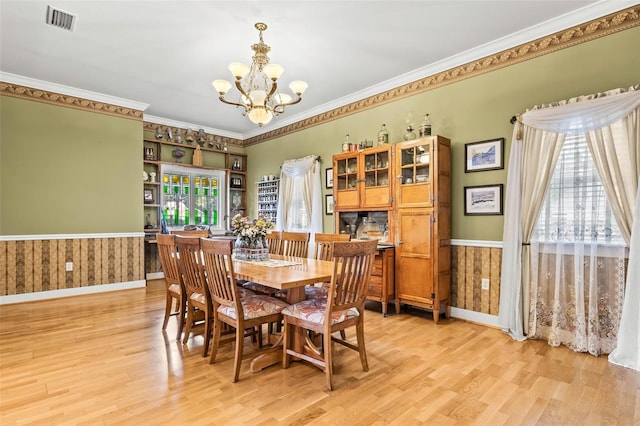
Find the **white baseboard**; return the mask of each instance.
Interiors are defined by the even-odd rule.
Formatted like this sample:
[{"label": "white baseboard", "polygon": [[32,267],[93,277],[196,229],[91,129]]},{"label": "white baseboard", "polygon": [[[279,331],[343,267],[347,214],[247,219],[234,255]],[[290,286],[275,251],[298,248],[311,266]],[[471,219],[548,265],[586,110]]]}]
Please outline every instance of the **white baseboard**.
[{"label": "white baseboard", "polygon": [[13,295],[0,296],[0,305],[4,305],[18,303],[35,301],[59,298],[73,296],[99,293],[138,288],[142,288],[146,286],[146,280],[139,280],[137,281],[109,284],[75,288],[53,290]]},{"label": "white baseboard", "polygon": [[492,327],[499,328],[497,321],[497,316],[487,314],[468,310],[454,307],[450,307],[450,316],[471,322],[480,324]]},{"label": "white baseboard", "polygon": [[164,278],[164,273],[162,272],[156,272],[154,273],[147,273],[146,275],[146,279],[149,280],[161,279]]}]

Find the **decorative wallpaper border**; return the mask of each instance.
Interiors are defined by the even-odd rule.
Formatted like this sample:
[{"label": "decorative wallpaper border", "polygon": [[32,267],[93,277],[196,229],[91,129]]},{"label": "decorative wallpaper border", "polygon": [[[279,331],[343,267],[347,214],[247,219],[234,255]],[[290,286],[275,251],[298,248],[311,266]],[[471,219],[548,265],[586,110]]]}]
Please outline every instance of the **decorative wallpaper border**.
[{"label": "decorative wallpaper border", "polygon": [[244,146],[250,146],[260,143],[317,125],[326,123],[342,117],[367,110],[387,103],[418,94],[512,65],[532,59],[640,25],[640,5],[632,7],[597,19],[503,51],[477,60],[415,81],[398,87],[340,107],[272,131],[261,134],[243,141]]},{"label": "decorative wallpaper border", "polygon": [[74,96],[57,93],[5,82],[0,82],[0,95],[41,102],[57,106],[66,107],[93,112],[140,121],[143,119],[143,111],[131,108],[115,105]]}]

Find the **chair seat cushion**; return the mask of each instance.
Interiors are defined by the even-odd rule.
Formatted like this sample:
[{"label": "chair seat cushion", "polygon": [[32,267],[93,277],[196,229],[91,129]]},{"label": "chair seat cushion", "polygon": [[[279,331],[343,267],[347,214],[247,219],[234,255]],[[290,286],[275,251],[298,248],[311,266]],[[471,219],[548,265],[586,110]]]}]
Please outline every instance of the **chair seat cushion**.
[{"label": "chair seat cushion", "polygon": [[168,292],[177,294],[181,294],[181,288],[179,284],[174,283],[174,284],[169,285],[168,289]]},{"label": "chair seat cushion", "polygon": [[[261,317],[280,313],[285,308],[290,305],[279,299],[264,295],[251,295],[242,300],[241,301],[244,314],[244,319],[247,320]],[[237,319],[236,311],[235,307],[222,305],[218,307],[218,312],[234,319]]]},{"label": "chair seat cushion", "polygon": [[278,290],[274,288],[266,286],[263,285],[258,283],[252,282],[245,282],[242,286],[247,289],[251,290],[252,292],[265,294],[271,296],[273,296]]},{"label": "chair seat cushion", "polygon": [[250,296],[252,296],[256,294],[251,290],[247,288],[245,288],[241,286],[237,286],[238,294],[241,299],[244,299]]},{"label": "chair seat cushion", "polygon": [[327,298],[328,294],[328,288],[323,286],[314,286],[308,285],[306,286],[305,287],[305,296],[307,300],[312,299],[323,298]]},{"label": "chair seat cushion", "polygon": [[[294,317],[307,321],[319,324],[324,324],[327,304],[327,298],[323,299],[312,299],[303,301],[289,306],[282,311],[283,315]],[[359,316],[358,310],[354,307],[347,310],[333,312],[331,318],[331,325],[336,324]]]},{"label": "chair seat cushion", "polygon": [[194,301],[198,303],[203,305],[206,304],[206,299],[204,294],[195,292],[191,294],[189,298]]}]

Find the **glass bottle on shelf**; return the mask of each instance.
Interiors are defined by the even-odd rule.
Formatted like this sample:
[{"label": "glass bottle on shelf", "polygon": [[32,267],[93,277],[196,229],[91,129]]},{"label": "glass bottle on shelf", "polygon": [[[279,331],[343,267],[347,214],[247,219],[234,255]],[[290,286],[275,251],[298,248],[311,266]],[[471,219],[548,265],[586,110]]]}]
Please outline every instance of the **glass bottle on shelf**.
[{"label": "glass bottle on shelf", "polygon": [[386,128],[386,124],[382,124],[381,130],[379,131],[377,136],[378,144],[379,145],[388,144],[389,142],[389,133]]},{"label": "glass bottle on shelf", "polygon": [[403,135],[403,139],[406,141],[413,140],[417,137],[415,131],[414,133],[413,123],[409,122],[408,121],[405,134]]},{"label": "glass bottle on shelf", "polygon": [[350,148],[351,143],[349,134],[346,134],[345,138],[342,144],[342,152],[347,152],[351,149]]},{"label": "glass bottle on shelf", "polygon": [[429,116],[429,114],[425,114],[424,119],[421,123],[420,126],[419,131],[419,135],[420,137],[431,136],[432,132],[432,127],[431,122]]}]

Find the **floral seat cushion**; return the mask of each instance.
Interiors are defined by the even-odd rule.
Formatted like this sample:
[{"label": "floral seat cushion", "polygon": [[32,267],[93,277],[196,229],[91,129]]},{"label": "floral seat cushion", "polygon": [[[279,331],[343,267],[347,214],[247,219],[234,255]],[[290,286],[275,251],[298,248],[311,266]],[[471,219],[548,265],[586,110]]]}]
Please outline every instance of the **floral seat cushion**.
[{"label": "floral seat cushion", "polygon": [[179,284],[172,284],[168,287],[168,291],[175,293],[181,294],[181,288]]},{"label": "floral seat cushion", "polygon": [[316,286],[309,285],[305,286],[305,297],[308,301],[310,299],[327,298],[328,294],[328,288],[323,286]]},{"label": "floral seat cushion", "polygon": [[[282,314],[319,324],[324,324],[326,308],[327,306],[327,298],[323,299],[312,299],[303,301],[289,306],[282,311]],[[332,313],[331,320],[332,325],[342,322],[360,315],[356,308],[351,308],[343,311],[337,311]]]},{"label": "floral seat cushion", "polygon": [[203,305],[206,304],[206,299],[204,294],[195,292],[191,294],[189,298],[194,301],[199,303]]},{"label": "floral seat cushion", "polygon": [[[241,301],[244,314],[244,319],[247,320],[279,313],[289,305],[285,302],[279,299],[264,295],[251,295],[242,300]],[[237,320],[237,316],[235,307],[220,305],[217,312]]]},{"label": "floral seat cushion", "polygon": [[272,296],[278,291],[277,289],[253,282],[245,282],[242,286],[246,289],[256,293],[266,294],[267,295]]},{"label": "floral seat cushion", "polygon": [[[250,296],[256,295],[255,294],[255,293],[248,289],[238,286],[237,287],[239,293],[238,293],[241,299],[244,299]],[[190,297],[190,299],[191,299],[202,304],[206,304],[206,300],[204,294],[200,293],[192,293]]]},{"label": "floral seat cushion", "polygon": [[242,286],[237,286],[238,293],[241,299],[246,299],[247,297],[255,295],[255,293],[251,290]]}]

